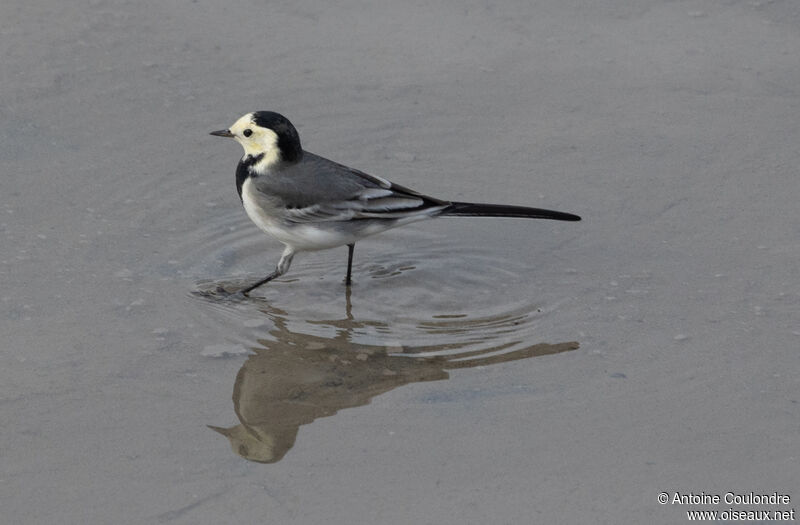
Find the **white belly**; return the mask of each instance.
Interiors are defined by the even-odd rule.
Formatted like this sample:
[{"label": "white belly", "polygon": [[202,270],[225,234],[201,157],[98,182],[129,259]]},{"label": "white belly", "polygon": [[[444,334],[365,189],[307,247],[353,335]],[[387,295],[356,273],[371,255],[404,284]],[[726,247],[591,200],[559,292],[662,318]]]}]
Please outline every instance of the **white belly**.
[{"label": "white belly", "polygon": [[246,212],[250,219],[262,230],[284,244],[293,248],[297,251],[309,251],[325,249],[349,244],[354,242],[364,235],[355,236],[346,232],[338,231],[329,223],[287,225],[278,218],[273,217],[266,213],[259,203],[259,199],[255,194],[251,179],[247,179],[242,186],[242,201]]}]

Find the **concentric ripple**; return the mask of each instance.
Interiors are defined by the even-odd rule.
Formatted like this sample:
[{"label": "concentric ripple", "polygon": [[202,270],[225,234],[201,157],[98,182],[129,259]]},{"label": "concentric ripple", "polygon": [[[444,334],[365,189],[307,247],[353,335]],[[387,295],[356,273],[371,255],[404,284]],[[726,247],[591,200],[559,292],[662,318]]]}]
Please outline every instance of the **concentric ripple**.
[{"label": "concentric ripple", "polygon": [[578,342],[546,343],[538,330],[541,321],[558,306],[529,298],[531,268],[513,258],[504,258],[487,249],[453,242],[447,237],[412,228],[390,232],[356,245],[352,287],[344,286],[347,249],[298,254],[288,274],[256,290],[248,298],[236,292],[272,270],[282,248],[241,219],[229,215],[200,231],[208,240],[193,239],[202,249],[187,250],[186,264],[178,270],[191,281],[187,307],[218,341],[209,341],[199,352],[207,357],[247,356],[237,374],[232,395],[237,422],[232,426],[208,426],[227,438],[234,453],[251,461],[270,464],[281,460],[293,446],[302,426],[345,409],[368,404],[373,397],[411,382],[447,380],[450,370],[486,366],[575,350]]},{"label": "concentric ripple", "polygon": [[549,314],[557,305],[538,304],[526,296],[526,286],[520,286],[532,272],[523,262],[504,259],[487,250],[466,246],[418,229],[397,230],[359,243],[356,247],[353,270],[353,285],[349,290],[343,283],[346,267],[347,248],[297,254],[289,274],[252,292],[251,297],[242,297],[234,292],[271,271],[283,248],[250,225],[241,214],[231,214],[200,230],[201,239],[192,238],[196,248],[189,253],[181,273],[195,281],[191,301],[198,305],[202,323],[231,341],[247,346],[277,337],[276,327],[295,335],[304,334],[315,339],[347,340],[354,345],[382,346],[396,353],[415,354],[499,351],[510,352],[541,342],[544,336],[536,331],[538,321]]}]

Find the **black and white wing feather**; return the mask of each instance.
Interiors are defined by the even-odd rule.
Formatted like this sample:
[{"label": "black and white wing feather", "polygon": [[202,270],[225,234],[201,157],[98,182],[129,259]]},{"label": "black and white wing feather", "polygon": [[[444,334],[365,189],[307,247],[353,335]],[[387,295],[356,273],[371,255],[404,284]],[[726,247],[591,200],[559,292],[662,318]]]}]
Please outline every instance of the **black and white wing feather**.
[{"label": "black and white wing feather", "polygon": [[279,178],[269,174],[258,176],[254,181],[256,189],[284,209],[281,214],[284,220],[293,223],[308,223],[326,221],[343,221],[363,219],[382,220],[393,220],[417,217],[421,218],[436,214],[450,203],[424,195],[381,178],[370,175],[305,152],[301,162],[282,169]]},{"label": "black and white wing feather", "polygon": [[271,202],[271,206],[284,221],[295,224],[360,220],[412,221],[434,216],[462,216],[513,217],[570,221],[580,221],[580,216],[558,211],[520,206],[445,201],[428,196],[381,178],[342,165],[304,151],[302,159],[297,163],[281,167],[279,175],[269,173],[256,176],[253,183],[261,199]]}]

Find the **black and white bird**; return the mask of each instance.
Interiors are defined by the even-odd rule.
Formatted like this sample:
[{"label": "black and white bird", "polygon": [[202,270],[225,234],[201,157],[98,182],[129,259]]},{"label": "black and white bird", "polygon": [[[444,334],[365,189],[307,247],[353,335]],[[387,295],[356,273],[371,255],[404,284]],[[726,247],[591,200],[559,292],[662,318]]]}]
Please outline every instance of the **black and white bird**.
[{"label": "black and white bird", "polygon": [[240,291],[245,294],[287,272],[296,252],[348,246],[348,263],[345,283],[350,286],[354,245],[363,238],[416,221],[438,217],[465,216],[536,218],[579,222],[579,216],[563,212],[520,206],[447,201],[427,196],[379,177],[364,173],[303,150],[297,130],[287,118],[275,112],[259,111],[243,115],[228,129],[213,131],[210,135],[234,138],[244,148],[244,155],[239,162],[236,172],[237,189],[246,213],[258,227],[284,244],[285,248],[275,270],[264,278]]}]

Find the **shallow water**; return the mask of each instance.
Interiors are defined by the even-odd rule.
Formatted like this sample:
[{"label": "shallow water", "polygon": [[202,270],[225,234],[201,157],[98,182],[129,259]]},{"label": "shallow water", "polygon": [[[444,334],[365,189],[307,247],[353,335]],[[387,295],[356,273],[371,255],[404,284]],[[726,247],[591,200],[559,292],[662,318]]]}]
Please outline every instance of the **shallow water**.
[{"label": "shallow water", "polygon": [[[242,424],[227,429],[211,426],[228,437],[235,453],[258,462],[279,462],[293,444],[300,426],[342,409],[367,404],[373,397],[411,382],[449,379],[448,370],[489,365],[577,349],[577,341],[556,344],[536,343],[538,322],[558,306],[542,306],[498,291],[520,281],[525,266],[458,243],[412,229],[377,244],[384,252],[354,259],[354,285],[344,286],[341,268],[330,268],[347,249],[331,250],[316,257],[297,256],[298,261],[287,275],[260,288],[247,297],[234,293],[249,282],[246,278],[198,281],[186,307],[198,316],[197,322],[229,342],[204,346],[201,356],[228,357],[249,354],[233,386],[234,409]],[[260,243],[262,234],[250,226],[247,236],[223,222],[219,226],[200,230],[193,242],[211,248],[193,256],[191,271],[235,272],[238,267],[257,267],[266,255],[252,248]],[[397,254],[397,246],[409,247]]]},{"label": "shallow water", "polygon": [[[222,357],[246,352],[250,354],[237,375],[233,388],[234,411],[241,424],[230,428],[210,427],[229,438],[233,451],[246,459],[268,463],[279,461],[294,444],[299,428],[320,417],[331,416],[340,410],[367,404],[374,397],[408,383],[449,379],[448,370],[484,366],[578,349],[577,343],[527,345],[520,340],[523,330],[517,331],[511,327],[523,325],[526,315],[500,316],[489,319],[423,322],[416,327],[423,335],[415,334],[411,326],[376,320],[358,320],[353,316],[348,292],[345,318],[324,320],[295,317],[262,301],[235,308],[225,305],[227,322],[241,321],[241,326],[252,327],[251,336],[258,338],[256,344],[246,347],[240,345],[207,347],[202,355]],[[426,340],[424,344],[414,346],[404,342],[418,338]],[[435,327],[436,337],[431,337],[431,323]],[[505,342],[499,335],[514,337]],[[205,294],[205,299],[221,302]]]},{"label": "shallow water", "polygon": [[[248,223],[239,210],[231,210],[242,230],[221,224],[186,237],[197,252],[184,257],[192,263],[178,274],[210,273],[231,278],[214,280],[197,280],[191,296],[208,299],[186,307],[199,306],[232,335],[248,323],[247,317],[263,303],[290,313],[289,324],[303,323],[302,332],[317,335],[331,319],[361,319],[363,329],[355,329],[350,336],[353,343],[374,344],[377,337],[405,346],[463,344],[496,340],[527,340],[534,335],[536,318],[545,316],[558,304],[542,305],[532,301],[529,289],[517,287],[531,269],[521,261],[494,256],[488,249],[481,250],[462,238],[442,237],[413,227],[357,244],[353,268],[354,284],[349,288],[344,285],[346,248],[299,254],[291,270],[284,276],[255,290],[248,299],[234,293],[259,277],[253,269],[268,273],[279,256],[280,250],[265,248],[266,236]],[[183,253],[183,247],[175,246],[177,253]]]},{"label": "shallow water", "polygon": [[[798,185],[798,17],[792,2],[724,2],[688,9],[686,2],[505,2],[499,6],[447,1],[405,4],[208,2],[179,3],[96,0],[80,2],[0,2],[3,73],[0,77],[0,385],[3,521],[10,523],[678,523],[687,509],[657,503],[659,491],[790,493],[797,486],[798,356],[800,301],[796,220]],[[243,299],[228,293],[272,271],[282,249],[248,222],[235,193],[234,171],[240,147],[207,135],[252,110],[278,110],[294,121],[308,150],[440,198],[530,205],[578,213],[585,222],[449,219],[418,223],[357,244],[352,289],[345,288],[346,248],[297,255],[289,273]]]}]

